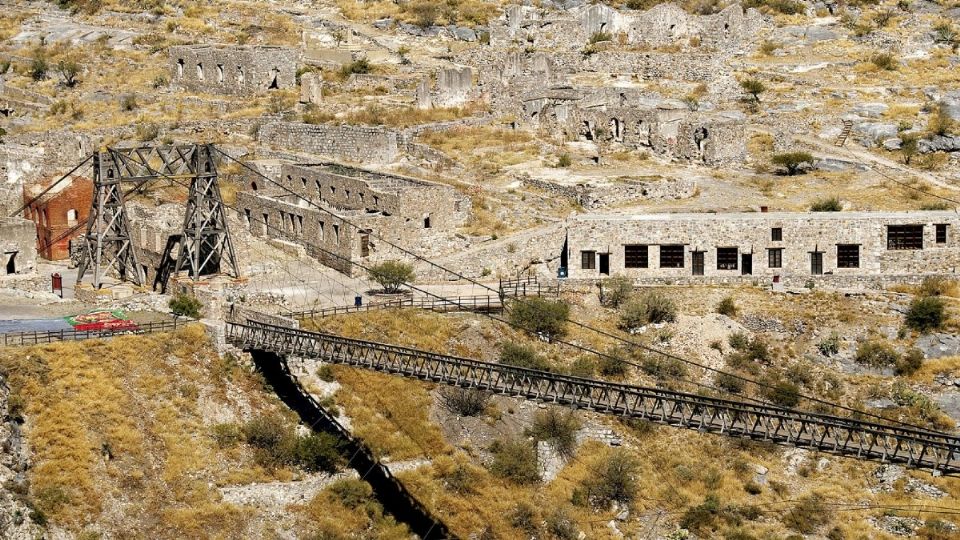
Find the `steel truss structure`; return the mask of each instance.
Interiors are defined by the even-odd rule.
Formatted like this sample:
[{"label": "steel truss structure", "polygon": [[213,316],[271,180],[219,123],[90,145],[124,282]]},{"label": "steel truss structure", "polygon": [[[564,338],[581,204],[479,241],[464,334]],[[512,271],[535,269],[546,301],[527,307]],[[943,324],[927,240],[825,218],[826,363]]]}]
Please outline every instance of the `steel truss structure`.
[{"label": "steel truss structure", "polygon": [[[144,286],[145,270],[139,265],[136,250],[131,241],[129,221],[125,212],[122,182],[136,182],[130,191],[141,190],[148,183],[162,178],[175,182],[182,179],[190,179],[189,192],[177,259],[173,264],[176,273],[186,270],[195,281],[201,276],[221,272],[226,266],[233,277],[240,277],[220,190],[213,145],[172,145],[119,149],[110,148],[94,155],[94,184],[95,194],[88,224],[84,250],[78,272],[78,284],[92,266],[94,287],[99,289],[106,274],[115,269],[121,280]],[[166,275],[169,269],[159,269],[158,274]]]},{"label": "steel truss structure", "polygon": [[887,425],[816,413],[721,399],[659,389],[626,385],[562,375],[450,356],[385,344],[249,321],[245,324],[227,323],[226,334],[229,342],[247,350],[261,350],[283,355],[312,358],[444,384],[486,390],[494,393],[583,408],[603,413],[644,419],[649,421],[734,437],[765,441],[867,460],[902,463],[910,467],[931,469],[936,473],[960,473],[960,439],[943,433]]}]

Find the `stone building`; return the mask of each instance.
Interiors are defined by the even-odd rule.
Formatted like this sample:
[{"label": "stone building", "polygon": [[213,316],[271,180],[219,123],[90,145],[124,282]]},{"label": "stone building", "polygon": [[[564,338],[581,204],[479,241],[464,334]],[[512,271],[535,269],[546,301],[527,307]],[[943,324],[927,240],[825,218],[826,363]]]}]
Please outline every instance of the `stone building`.
[{"label": "stone building", "polygon": [[398,132],[379,127],[327,124],[310,124],[293,122],[273,121],[261,126],[258,133],[258,140],[261,145],[278,150],[290,150],[359,163],[390,163],[397,158],[402,144]]},{"label": "stone building", "polygon": [[26,274],[34,271],[36,267],[36,230],[34,224],[27,219],[15,218],[0,218],[0,275]]},{"label": "stone building", "polygon": [[33,202],[23,210],[23,216],[35,223],[37,235],[37,250],[40,256],[48,260],[62,260],[70,258],[70,245],[73,240],[86,232],[84,226],[88,218],[91,207],[93,194],[93,182],[88,178],[74,177],[56,185],[53,189],[38,200],[33,201],[51,182],[34,183],[24,187],[23,194],[24,203]]},{"label": "stone building", "polygon": [[296,74],[299,63],[299,52],[294,49],[272,46],[193,45],[169,47],[169,63],[171,84],[176,88],[198,92],[235,95],[255,95],[274,89],[291,89],[297,87]]},{"label": "stone building", "polygon": [[810,280],[822,280],[842,284],[858,284],[912,279],[917,276],[938,274],[955,275],[960,267],[960,214],[953,211],[914,211],[908,212],[739,213],[720,214],[708,213],[620,215],[590,214],[576,217],[569,221],[566,249],[568,276],[574,279],[593,279],[619,274],[649,283],[682,281],[733,282],[742,280],[803,285]]},{"label": "stone building", "polygon": [[238,193],[238,206],[244,210],[248,227],[254,235],[294,241],[304,245],[308,253],[326,265],[348,274],[358,273],[352,261],[372,262],[398,257],[390,247],[377,243],[377,235],[414,252],[427,253],[467,220],[470,208],[470,200],[451,187],[418,179],[331,163],[283,164],[277,181],[282,187],[254,178],[248,180],[247,190]]}]

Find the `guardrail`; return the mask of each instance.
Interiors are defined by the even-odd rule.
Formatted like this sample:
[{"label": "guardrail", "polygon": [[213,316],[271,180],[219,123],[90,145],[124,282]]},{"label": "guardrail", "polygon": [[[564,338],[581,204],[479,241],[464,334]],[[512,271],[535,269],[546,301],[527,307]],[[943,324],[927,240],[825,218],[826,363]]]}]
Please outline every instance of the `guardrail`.
[{"label": "guardrail", "polygon": [[62,341],[78,341],[82,340],[107,338],[119,335],[146,334],[173,331],[184,326],[188,322],[175,320],[170,321],[152,322],[138,324],[136,329],[110,330],[90,330],[86,331],[68,330],[60,330],[48,331],[7,333],[1,334],[3,346],[21,346],[41,344]]},{"label": "guardrail", "polygon": [[423,297],[417,298],[406,298],[357,306],[338,306],[291,312],[286,316],[298,319],[321,318],[334,315],[364,312],[383,309],[400,308],[411,308],[445,312],[451,311],[496,312],[503,310],[503,304],[498,296],[462,296],[442,298]]},{"label": "guardrail", "polygon": [[783,445],[802,447],[865,460],[902,463],[910,467],[929,468],[942,473],[960,473],[960,439],[944,433],[875,423],[829,415],[670,391],[657,388],[640,387],[569,376],[444,355],[397,346],[263,324],[256,323],[248,325],[228,324],[226,331],[228,341],[247,350],[263,350],[282,355],[296,355],[456,386],[476,388],[496,393],[584,408],[608,414],[641,418],[649,421],[735,437],[767,441]]}]

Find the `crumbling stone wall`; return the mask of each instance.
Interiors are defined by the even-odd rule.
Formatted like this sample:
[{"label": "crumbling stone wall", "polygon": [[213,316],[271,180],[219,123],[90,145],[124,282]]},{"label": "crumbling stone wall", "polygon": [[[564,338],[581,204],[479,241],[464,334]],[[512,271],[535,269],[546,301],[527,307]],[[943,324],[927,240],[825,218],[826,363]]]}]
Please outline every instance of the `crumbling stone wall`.
[{"label": "crumbling stone wall", "polygon": [[588,209],[593,209],[616,206],[632,201],[658,199],[682,199],[692,197],[696,193],[697,185],[695,181],[683,178],[666,178],[647,180],[628,178],[617,179],[613,181],[580,183],[573,185],[566,185],[527,176],[522,179],[524,184],[570,199]]},{"label": "crumbling stone wall", "polygon": [[309,124],[292,122],[274,121],[261,126],[258,137],[260,144],[279,149],[286,149],[360,163],[391,163],[397,158],[399,149],[397,132],[383,128],[360,126],[325,124]]},{"label": "crumbling stone wall", "polygon": [[272,89],[287,89],[296,87],[296,73],[299,62],[299,51],[292,49],[270,46],[247,46],[198,45],[169,47],[170,80],[174,88],[200,92],[234,95],[253,95],[266,92]]},{"label": "crumbling stone wall", "polygon": [[[779,213],[584,215],[571,219],[568,224],[569,276],[574,279],[592,279],[601,277],[599,254],[609,254],[609,274],[621,274],[641,280],[698,279],[743,279],[745,254],[753,267],[747,279],[773,281],[775,275],[781,280],[821,279],[813,270],[811,253],[820,253],[822,258],[822,275],[856,278],[878,276],[956,274],[960,265],[960,215],[952,211],[910,212]],[[890,225],[923,225],[923,249],[888,249],[888,229]],[[625,268],[626,245],[647,245],[647,268]],[[681,246],[683,261],[681,268],[665,268],[661,266],[660,246]],[[859,246],[858,267],[839,267],[838,244]],[[718,268],[718,248],[735,248],[734,266],[722,269]],[[582,256],[583,251],[595,253],[594,268],[584,268]],[[695,275],[694,254],[703,253],[703,276]],[[780,267],[771,267],[769,249],[780,249]],[[937,242],[936,225],[946,225],[946,239],[941,244]],[[775,227],[781,230],[781,240],[776,240]]]},{"label": "crumbling stone wall", "polygon": [[31,221],[19,218],[0,218],[0,276],[14,274],[28,274],[34,271],[37,263],[36,242],[36,229]]},{"label": "crumbling stone wall", "polygon": [[[70,248],[71,240],[85,232],[85,225],[90,212],[93,195],[93,182],[88,178],[74,177],[60,183],[39,200],[35,201],[24,210],[24,217],[33,221],[37,228],[39,255],[48,260],[61,260],[70,258]],[[52,179],[46,182],[32,184],[24,187],[23,200],[24,204],[30,202],[56,179]]]}]

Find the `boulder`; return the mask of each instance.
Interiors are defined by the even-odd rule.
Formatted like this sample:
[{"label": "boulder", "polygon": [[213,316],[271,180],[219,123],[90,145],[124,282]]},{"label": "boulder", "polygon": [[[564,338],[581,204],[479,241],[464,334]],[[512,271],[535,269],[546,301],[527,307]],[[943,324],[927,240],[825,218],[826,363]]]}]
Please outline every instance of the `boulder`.
[{"label": "boulder", "polygon": [[869,147],[874,146],[879,141],[898,136],[898,129],[897,125],[892,123],[869,122],[854,123],[853,132],[864,145]]},{"label": "boulder", "polygon": [[921,153],[944,152],[953,152],[960,151],[960,136],[939,135],[928,139],[923,139],[918,142],[918,149]]},{"label": "boulder", "polygon": [[893,151],[901,149],[902,141],[900,138],[891,138],[889,139],[885,139],[882,143],[883,148],[886,150]]},{"label": "boulder", "polygon": [[952,334],[940,333],[926,334],[922,336],[917,340],[916,345],[924,354],[925,358],[938,358],[946,356],[953,356],[960,355],[960,337]]},{"label": "boulder", "polygon": [[457,39],[464,41],[472,42],[477,40],[477,36],[476,32],[472,29],[463,27],[458,27],[454,29],[453,34]]},{"label": "boulder", "polygon": [[852,109],[853,113],[859,116],[869,118],[877,118],[883,115],[889,108],[885,103],[861,103],[856,105]]}]

